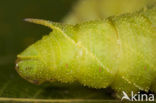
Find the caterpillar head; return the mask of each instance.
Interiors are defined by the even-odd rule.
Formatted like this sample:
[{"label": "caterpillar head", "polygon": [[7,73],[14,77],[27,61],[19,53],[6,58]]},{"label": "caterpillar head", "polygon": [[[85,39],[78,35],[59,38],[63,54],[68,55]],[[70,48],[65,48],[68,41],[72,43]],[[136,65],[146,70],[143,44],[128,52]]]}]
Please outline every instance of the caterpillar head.
[{"label": "caterpillar head", "polygon": [[23,52],[17,56],[16,65],[16,69],[21,76],[25,79],[31,82],[36,84],[40,84],[43,80],[42,75],[44,71],[42,70],[46,69],[46,67],[43,62],[39,57],[39,55],[37,51],[33,46],[34,45],[32,45]]},{"label": "caterpillar head", "polygon": [[[34,44],[30,46],[20,54],[18,56],[17,54],[16,67],[16,71],[25,79],[32,83],[39,84],[46,80],[48,80],[48,76],[45,74],[49,74],[45,72],[49,71],[46,69],[48,69],[42,58],[42,56],[45,56],[43,55],[41,56],[39,52],[35,47],[38,46],[40,48],[42,48],[42,46],[37,43]],[[37,24],[41,24],[47,26],[51,28],[52,24],[48,21],[37,19],[25,19],[25,21],[32,22]]]}]

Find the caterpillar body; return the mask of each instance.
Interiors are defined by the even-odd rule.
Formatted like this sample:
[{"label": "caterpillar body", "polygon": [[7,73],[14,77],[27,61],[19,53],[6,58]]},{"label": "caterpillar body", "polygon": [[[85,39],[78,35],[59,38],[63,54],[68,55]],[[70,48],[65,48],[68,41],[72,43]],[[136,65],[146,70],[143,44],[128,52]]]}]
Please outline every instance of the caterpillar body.
[{"label": "caterpillar body", "polygon": [[33,83],[41,83],[47,81],[51,82],[56,81],[67,83],[71,83],[77,81],[83,85],[95,88],[105,88],[109,86],[113,88],[119,94],[123,91],[130,94],[131,91],[138,92],[136,91],[142,90],[146,91],[151,90],[156,92],[156,52],[156,33],[155,29],[156,23],[156,7],[151,7],[151,8],[137,12],[138,13],[127,14],[115,17],[110,17],[106,19],[99,21],[92,21],[74,25],[61,24],[39,19],[26,19],[26,21],[44,25],[49,27],[53,30],[50,34],[45,36],[40,40],[30,46],[25,50],[21,54],[17,55],[16,69],[19,74],[24,78],[29,81]]}]

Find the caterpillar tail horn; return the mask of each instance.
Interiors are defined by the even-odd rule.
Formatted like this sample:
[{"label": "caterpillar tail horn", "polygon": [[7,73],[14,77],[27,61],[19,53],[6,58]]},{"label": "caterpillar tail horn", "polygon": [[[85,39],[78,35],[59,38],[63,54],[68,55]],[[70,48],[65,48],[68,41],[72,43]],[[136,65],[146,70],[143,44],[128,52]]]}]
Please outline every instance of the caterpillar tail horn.
[{"label": "caterpillar tail horn", "polygon": [[35,19],[31,18],[27,18],[23,20],[29,22],[42,25],[50,28],[53,29],[55,28],[54,23],[50,21],[41,19]]}]

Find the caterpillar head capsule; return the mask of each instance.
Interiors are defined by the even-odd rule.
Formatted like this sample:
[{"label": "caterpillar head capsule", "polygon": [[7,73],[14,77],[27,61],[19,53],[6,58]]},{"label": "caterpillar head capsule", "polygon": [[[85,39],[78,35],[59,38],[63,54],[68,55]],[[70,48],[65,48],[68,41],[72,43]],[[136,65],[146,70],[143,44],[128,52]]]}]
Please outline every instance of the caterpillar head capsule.
[{"label": "caterpillar head capsule", "polygon": [[16,65],[16,69],[20,75],[22,75],[23,78],[31,82],[36,84],[40,84],[41,83],[44,76],[41,75],[44,73],[41,73],[45,71],[43,71],[46,67],[43,62],[39,57],[39,55],[36,49],[32,46],[28,48],[23,52],[17,56]]}]

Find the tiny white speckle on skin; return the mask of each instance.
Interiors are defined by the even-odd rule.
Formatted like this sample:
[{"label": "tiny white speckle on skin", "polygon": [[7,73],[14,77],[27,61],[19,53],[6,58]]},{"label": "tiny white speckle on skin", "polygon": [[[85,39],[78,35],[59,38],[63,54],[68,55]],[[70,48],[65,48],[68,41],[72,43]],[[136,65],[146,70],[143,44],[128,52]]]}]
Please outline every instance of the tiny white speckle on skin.
[{"label": "tiny white speckle on skin", "polygon": [[16,63],[16,68],[18,68],[18,63]]}]

